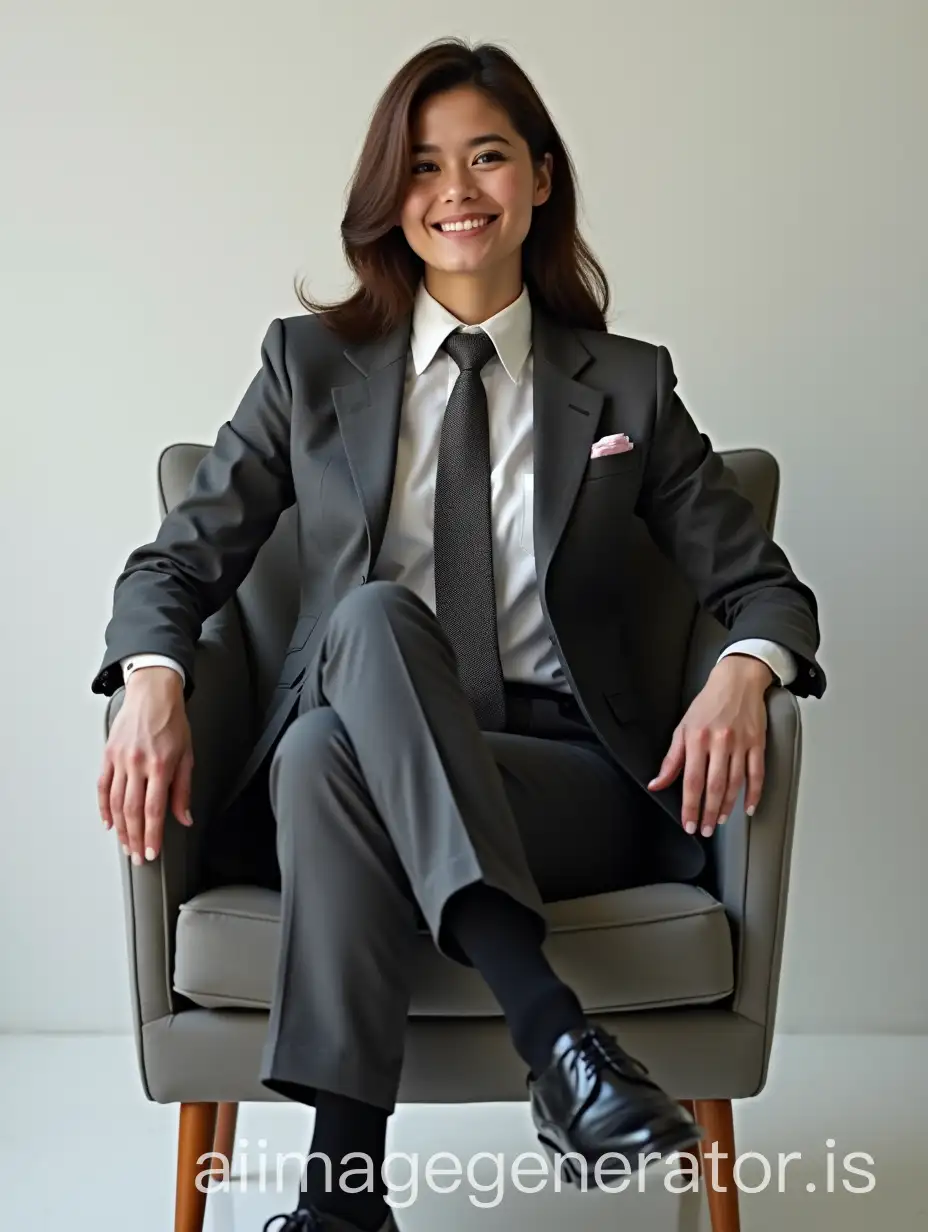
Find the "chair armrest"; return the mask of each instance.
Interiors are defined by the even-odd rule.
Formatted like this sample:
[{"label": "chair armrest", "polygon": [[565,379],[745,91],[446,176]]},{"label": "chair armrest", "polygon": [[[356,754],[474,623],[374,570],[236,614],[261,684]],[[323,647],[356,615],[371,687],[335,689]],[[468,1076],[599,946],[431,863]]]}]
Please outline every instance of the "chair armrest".
[{"label": "chair armrest", "polygon": [[[801,765],[801,715],[797,697],[784,687],[773,686],[766,693],[768,719],[764,788],[760,804],[753,819],[745,817],[743,790],[727,823],[717,828],[708,842],[715,875],[715,890],[726,909],[735,945],[735,991],[732,1010],[772,1032],[776,1010],[798,787]],[[727,633],[717,620],[700,610],[694,623],[684,680],[683,701],[687,707],[704,684],[716,662]]]},{"label": "chair armrest", "polygon": [[[251,747],[253,711],[249,666],[236,604],[234,598],[204,623],[194,660],[195,689],[187,704],[194,758],[191,797],[192,827],[182,826],[169,812],[165,820],[163,844],[159,858],[136,868],[120,851],[133,1008],[137,1038],[143,1026],[180,1008],[172,987],[175,930],[180,904],[196,892],[206,819],[224,795],[230,779]],[[111,698],[104,717],[107,738],[126,693],[122,687]]]},{"label": "chair armrest", "polygon": [[731,924],[735,949],[735,989],[732,1010],[772,1033],[775,1019],[792,852],[797,795],[801,764],[801,717],[797,698],[785,688],[773,687],[767,693],[768,723],[765,778],[761,801],[753,819],[745,816],[743,790],[727,824],[716,828],[712,839],[719,895]]}]

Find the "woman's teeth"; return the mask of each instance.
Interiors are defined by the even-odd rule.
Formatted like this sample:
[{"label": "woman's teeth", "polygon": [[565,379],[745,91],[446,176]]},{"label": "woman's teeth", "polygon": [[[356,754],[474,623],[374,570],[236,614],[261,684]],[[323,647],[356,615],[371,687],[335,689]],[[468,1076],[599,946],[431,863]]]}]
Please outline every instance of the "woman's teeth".
[{"label": "woman's teeth", "polygon": [[468,220],[458,223],[444,224],[440,224],[439,228],[442,232],[461,231],[467,231],[483,227],[493,220],[490,217],[478,220]]}]

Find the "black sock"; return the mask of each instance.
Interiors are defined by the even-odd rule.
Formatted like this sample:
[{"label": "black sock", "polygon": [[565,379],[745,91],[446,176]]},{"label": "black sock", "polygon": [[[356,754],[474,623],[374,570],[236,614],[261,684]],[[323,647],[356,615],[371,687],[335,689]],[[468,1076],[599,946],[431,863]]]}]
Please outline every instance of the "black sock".
[{"label": "black sock", "polygon": [[[331,1181],[327,1186],[326,1159],[309,1159],[298,1205],[301,1209],[310,1206],[354,1224],[363,1232],[376,1232],[386,1219],[388,1208],[384,1198],[386,1187],[382,1177],[388,1113],[385,1109],[335,1093],[319,1090],[316,1097],[316,1113],[310,1154],[320,1153],[330,1160]],[[340,1177],[346,1172],[351,1173],[348,1192],[339,1186]],[[364,1174],[360,1169],[369,1168],[371,1184],[363,1190]],[[371,1164],[356,1155],[359,1151],[371,1159]],[[341,1162],[346,1155],[352,1155],[345,1164]]]},{"label": "black sock", "polygon": [[549,1063],[553,1043],[564,1031],[589,1025],[575,993],[556,976],[542,950],[542,924],[534,913],[504,892],[481,882],[464,888],[453,896],[446,905],[442,923],[477,970],[481,973],[500,1005],[509,1026],[515,1048],[536,1076]]}]

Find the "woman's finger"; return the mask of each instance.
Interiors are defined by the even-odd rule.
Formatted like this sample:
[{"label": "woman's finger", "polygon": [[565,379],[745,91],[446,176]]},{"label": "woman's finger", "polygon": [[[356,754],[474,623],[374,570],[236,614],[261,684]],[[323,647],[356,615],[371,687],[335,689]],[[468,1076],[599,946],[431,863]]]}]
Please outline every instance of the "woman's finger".
[{"label": "woman's finger", "polygon": [[125,795],[124,813],[128,838],[128,844],[133,864],[141,864],[144,834],[144,812],[147,777],[143,764],[130,764]]},{"label": "woman's finger", "polygon": [[190,813],[190,802],[194,761],[192,749],[188,748],[180,759],[170,791],[170,804],[174,817],[182,824],[188,826],[192,824],[192,817]]},{"label": "woman's finger", "polygon": [[747,785],[745,797],[745,813],[752,817],[760,802],[765,778],[765,758],[763,745],[755,745],[748,749],[747,760]]},{"label": "woman's finger", "polygon": [[724,824],[733,811],[737,799],[745,780],[746,750],[739,745],[732,754],[730,763],[728,787],[720,808],[718,824]]},{"label": "woman's finger", "polygon": [[127,782],[127,776],[122,765],[116,764],[113,771],[112,785],[110,791],[110,810],[118,840],[126,854],[130,854],[128,846],[128,834],[124,814],[124,801]]},{"label": "woman's finger", "polygon": [[682,821],[685,829],[690,833],[695,833],[698,825],[699,811],[706,775],[706,763],[708,755],[708,732],[704,729],[698,728],[685,733],[685,764],[683,784]]},{"label": "woman's finger", "polygon": [[674,732],[670,747],[663,761],[657,776],[648,783],[648,789],[654,791],[666,789],[678,776],[683,766],[685,758],[685,743],[682,729],[679,725]]},{"label": "woman's finger", "polygon": [[720,729],[712,733],[710,744],[701,832],[706,837],[711,835],[715,827],[721,805],[728,787],[733,741],[733,735],[730,729]]},{"label": "woman's finger", "polygon": [[113,826],[113,820],[110,803],[110,796],[114,770],[113,764],[107,756],[104,761],[103,767],[97,783],[98,807],[101,819],[107,831]]},{"label": "woman's finger", "polygon": [[163,768],[158,767],[148,778],[144,807],[142,844],[145,860],[153,860],[160,853],[169,786],[168,772]]}]

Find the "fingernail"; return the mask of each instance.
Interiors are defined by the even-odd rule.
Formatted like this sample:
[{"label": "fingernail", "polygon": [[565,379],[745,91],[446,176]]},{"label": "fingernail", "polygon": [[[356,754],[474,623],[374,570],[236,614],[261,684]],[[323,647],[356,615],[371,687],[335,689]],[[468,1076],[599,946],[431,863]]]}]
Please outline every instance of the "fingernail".
[{"label": "fingernail", "polygon": [[723,815],[719,817],[718,822],[719,825],[722,825],[726,823],[728,819],[728,815]]},{"label": "fingernail", "polygon": [[747,816],[753,817],[755,813],[755,807],[756,806],[752,805],[747,807],[746,812]]},{"label": "fingernail", "polygon": [[150,846],[145,849],[145,856],[146,860],[150,861],[155,858],[155,849]]},{"label": "fingernail", "polygon": [[123,842],[122,848],[125,855],[128,856],[131,854],[129,846]]},{"label": "fingernail", "polygon": [[112,826],[113,823],[107,819],[103,819],[103,826],[105,830],[109,830]]},{"label": "fingernail", "polygon": [[711,836],[712,832],[712,825],[707,824],[702,827],[701,834],[705,837]]},{"label": "fingernail", "polygon": [[138,866],[142,865],[142,859],[138,852],[133,852],[131,858],[133,865]]},{"label": "fingernail", "polygon": [[185,811],[185,817],[188,825],[193,825],[194,823],[192,815],[189,809]]},{"label": "fingernail", "polygon": [[685,829],[688,833],[693,834],[696,832],[697,824],[691,821],[685,822]]}]

